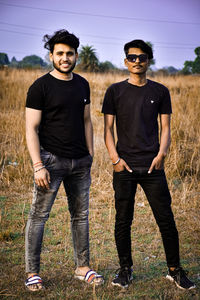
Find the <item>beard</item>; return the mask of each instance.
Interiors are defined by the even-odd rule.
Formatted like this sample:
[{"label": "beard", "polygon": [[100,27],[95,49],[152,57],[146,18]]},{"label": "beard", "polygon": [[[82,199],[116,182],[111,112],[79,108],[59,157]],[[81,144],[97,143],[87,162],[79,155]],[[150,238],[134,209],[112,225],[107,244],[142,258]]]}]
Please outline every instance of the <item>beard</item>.
[{"label": "beard", "polygon": [[72,72],[76,65],[76,61],[72,64],[71,65],[68,70],[65,71],[60,68],[57,64],[55,64],[54,60],[53,62],[53,67],[59,72],[63,74],[68,74]]}]

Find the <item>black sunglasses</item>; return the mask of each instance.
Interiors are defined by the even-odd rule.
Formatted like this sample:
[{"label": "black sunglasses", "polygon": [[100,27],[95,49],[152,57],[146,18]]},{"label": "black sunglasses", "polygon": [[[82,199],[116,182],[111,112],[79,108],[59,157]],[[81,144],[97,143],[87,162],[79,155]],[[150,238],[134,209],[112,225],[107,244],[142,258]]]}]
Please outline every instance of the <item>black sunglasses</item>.
[{"label": "black sunglasses", "polygon": [[127,56],[127,60],[130,62],[136,62],[137,58],[139,58],[139,61],[142,62],[146,62],[148,58],[148,55],[146,54],[142,54],[138,55],[134,54],[128,54]]}]

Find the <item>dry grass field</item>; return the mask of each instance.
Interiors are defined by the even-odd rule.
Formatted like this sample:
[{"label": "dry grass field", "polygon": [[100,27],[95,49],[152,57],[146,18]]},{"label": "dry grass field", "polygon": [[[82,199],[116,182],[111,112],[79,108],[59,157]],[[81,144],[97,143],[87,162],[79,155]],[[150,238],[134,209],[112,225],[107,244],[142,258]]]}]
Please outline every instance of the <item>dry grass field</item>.
[{"label": "dry grass field", "polygon": [[95,288],[74,280],[73,275],[74,267],[70,228],[70,221],[64,189],[60,190],[45,228],[45,235],[41,260],[41,275],[47,289],[36,294],[32,294],[25,290],[24,285],[25,276],[24,269],[24,231],[32,196],[32,167],[25,140],[25,126],[24,109],[27,89],[34,80],[42,75],[42,71],[18,70],[5,69],[0,71],[0,245],[0,299],[81,299],[85,300],[146,299],[172,300],[181,299],[200,299],[200,76],[156,77],[152,79],[164,84],[170,89],[173,107],[172,124],[172,142],[165,166],[169,185],[173,200],[172,205],[179,233],[181,260],[182,266],[189,271],[189,276],[197,286],[196,291],[186,292],[179,290],[165,279],[166,269],[165,257],[159,231],[156,225],[147,201],[140,187],[138,187],[136,198],[135,218],[132,228],[132,236],[134,268],[134,282],[126,292],[111,287],[111,282],[114,273],[118,267],[118,261],[114,241],[114,206],[112,184],[112,167],[103,140],[103,117],[101,113],[102,100],[106,89],[110,84],[125,79],[126,75],[108,74],[81,74],[89,81],[91,89],[92,112],[95,140],[95,156],[92,171],[92,183],[90,197],[90,228],[91,266],[105,276],[105,286]]}]

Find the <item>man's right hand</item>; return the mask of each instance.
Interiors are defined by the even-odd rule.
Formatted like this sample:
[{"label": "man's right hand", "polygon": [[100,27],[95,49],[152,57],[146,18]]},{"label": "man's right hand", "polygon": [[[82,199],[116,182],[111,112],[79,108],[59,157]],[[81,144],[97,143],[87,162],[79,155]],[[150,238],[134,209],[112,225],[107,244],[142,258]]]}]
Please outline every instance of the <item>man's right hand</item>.
[{"label": "man's right hand", "polygon": [[49,189],[50,187],[49,188],[50,179],[50,175],[47,169],[45,168],[44,168],[39,171],[34,173],[34,175],[35,183],[39,186],[43,188]]},{"label": "man's right hand", "polygon": [[125,169],[127,169],[127,171],[132,173],[132,171],[125,161],[121,158],[120,159],[119,164],[118,162],[115,166],[114,164],[113,167],[115,172],[120,172],[124,170]]}]

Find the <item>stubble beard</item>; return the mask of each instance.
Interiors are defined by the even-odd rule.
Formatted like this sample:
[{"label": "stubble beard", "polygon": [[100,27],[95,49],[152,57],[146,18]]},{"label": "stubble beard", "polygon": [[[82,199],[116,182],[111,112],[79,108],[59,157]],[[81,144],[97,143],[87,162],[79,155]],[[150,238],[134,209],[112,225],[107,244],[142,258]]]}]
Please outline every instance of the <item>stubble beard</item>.
[{"label": "stubble beard", "polygon": [[65,71],[60,68],[60,67],[56,65],[54,61],[53,62],[53,67],[59,72],[63,74],[68,74],[72,72],[76,65],[76,61],[73,63],[69,69]]}]

